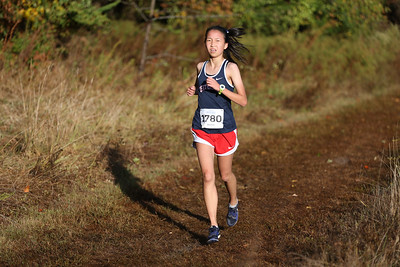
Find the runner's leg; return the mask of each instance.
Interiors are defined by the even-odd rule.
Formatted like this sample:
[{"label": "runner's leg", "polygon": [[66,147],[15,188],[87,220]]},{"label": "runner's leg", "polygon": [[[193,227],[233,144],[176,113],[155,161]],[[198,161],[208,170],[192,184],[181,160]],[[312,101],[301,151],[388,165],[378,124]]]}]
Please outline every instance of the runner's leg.
[{"label": "runner's leg", "polygon": [[224,182],[230,197],[230,204],[233,206],[237,204],[237,181],[235,176],[232,171],[232,165],[233,157],[234,153],[230,155],[224,156],[218,156],[218,164],[219,170],[221,177]]},{"label": "runner's leg", "polygon": [[214,148],[208,145],[200,143],[196,143],[197,153],[199,161],[200,166],[202,170],[203,180],[203,190],[204,198],[206,206],[210,220],[211,225],[218,226],[217,220],[217,216],[218,196],[217,189],[215,183],[214,160]]}]

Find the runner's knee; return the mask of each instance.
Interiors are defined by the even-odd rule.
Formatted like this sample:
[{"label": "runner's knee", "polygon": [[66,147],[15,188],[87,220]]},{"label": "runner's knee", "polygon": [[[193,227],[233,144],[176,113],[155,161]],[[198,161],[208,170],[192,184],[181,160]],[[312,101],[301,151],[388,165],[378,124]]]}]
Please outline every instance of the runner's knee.
[{"label": "runner's knee", "polygon": [[225,173],[221,173],[221,178],[224,182],[228,182],[236,177],[234,175],[232,172],[223,172]]},{"label": "runner's knee", "polygon": [[212,172],[204,172],[203,175],[203,182],[206,183],[211,183],[215,182],[215,174]]}]

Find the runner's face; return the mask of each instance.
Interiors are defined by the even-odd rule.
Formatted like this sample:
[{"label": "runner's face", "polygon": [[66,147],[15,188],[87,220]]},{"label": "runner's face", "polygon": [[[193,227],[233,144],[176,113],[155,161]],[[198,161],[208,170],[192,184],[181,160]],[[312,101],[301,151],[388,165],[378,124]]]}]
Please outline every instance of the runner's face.
[{"label": "runner's face", "polygon": [[205,40],[207,50],[210,56],[210,57],[214,58],[222,55],[224,50],[228,47],[228,43],[225,42],[224,34],[218,30],[210,30],[207,35],[206,42]]}]

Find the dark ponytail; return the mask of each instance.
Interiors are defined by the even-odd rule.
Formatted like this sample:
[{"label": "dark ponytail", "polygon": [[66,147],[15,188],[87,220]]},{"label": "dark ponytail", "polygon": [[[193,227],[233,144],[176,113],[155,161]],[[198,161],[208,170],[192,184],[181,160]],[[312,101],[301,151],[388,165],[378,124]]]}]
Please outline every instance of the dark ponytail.
[{"label": "dark ponytail", "polygon": [[207,38],[207,35],[210,30],[217,30],[223,33],[225,38],[225,42],[229,43],[228,44],[228,48],[224,50],[224,57],[227,59],[231,62],[236,63],[234,59],[234,58],[240,61],[246,65],[247,61],[243,54],[249,52],[249,51],[243,44],[239,42],[238,38],[242,38],[240,37],[245,34],[245,30],[242,28],[233,28],[227,29],[223,27],[219,26],[212,26],[207,29],[205,34],[205,38]]}]

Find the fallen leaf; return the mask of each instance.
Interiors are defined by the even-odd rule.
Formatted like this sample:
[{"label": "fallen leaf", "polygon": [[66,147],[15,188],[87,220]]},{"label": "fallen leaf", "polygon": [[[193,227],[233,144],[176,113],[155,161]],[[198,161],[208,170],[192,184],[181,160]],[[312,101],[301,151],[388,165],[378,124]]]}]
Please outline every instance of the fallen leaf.
[{"label": "fallen leaf", "polygon": [[190,180],[191,178],[185,175],[184,174],[181,178],[181,179],[186,180]]},{"label": "fallen leaf", "polygon": [[30,187],[31,186],[27,185],[24,190],[25,193],[29,192],[30,188]]}]

